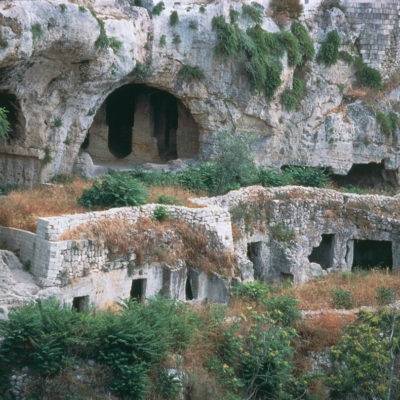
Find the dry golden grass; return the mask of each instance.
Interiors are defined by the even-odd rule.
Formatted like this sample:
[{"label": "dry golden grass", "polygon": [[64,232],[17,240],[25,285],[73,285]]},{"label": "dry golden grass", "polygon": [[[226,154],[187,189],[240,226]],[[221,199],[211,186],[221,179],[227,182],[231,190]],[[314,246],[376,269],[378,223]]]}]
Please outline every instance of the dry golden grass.
[{"label": "dry golden grass", "polygon": [[179,204],[180,205],[193,208],[199,208],[206,207],[192,202],[191,203],[190,198],[201,197],[206,196],[206,193],[195,193],[183,188],[177,185],[175,186],[151,186],[149,190],[149,203],[157,203],[157,200],[160,195],[164,195],[174,197],[178,200]]},{"label": "dry golden grass", "polygon": [[[226,252],[216,244],[211,249],[209,235],[205,228],[198,226],[194,228],[182,220],[153,221],[147,217],[140,218],[135,224],[129,225],[124,219],[117,217],[113,218],[104,218],[94,223],[84,224],[64,233],[60,240],[80,240],[84,238],[102,239],[112,255],[127,255],[130,251],[134,251],[136,255],[136,264],[141,265],[143,261],[164,262],[170,265],[176,265],[177,260],[184,260],[187,265],[202,271],[224,273],[231,275],[233,270],[237,265],[236,257],[232,254]],[[166,238],[170,239],[168,244]]]},{"label": "dry golden grass", "polygon": [[46,217],[84,212],[85,209],[77,205],[77,199],[82,193],[83,189],[91,186],[91,182],[80,179],[77,179],[71,183],[63,185],[43,186],[36,188],[27,190],[10,192],[7,197],[0,199],[0,225],[12,227],[35,232],[38,217]]},{"label": "dry golden grass", "polygon": [[369,272],[343,273],[331,274],[323,278],[310,281],[304,284],[298,285],[288,289],[282,289],[282,293],[291,295],[295,297],[299,300],[299,308],[303,310],[334,309],[332,302],[332,290],[338,287],[351,293],[355,307],[368,306],[378,306],[376,299],[376,288],[381,287],[391,287],[397,294],[398,299],[400,295],[400,274],[387,271],[377,270],[373,270]]}]

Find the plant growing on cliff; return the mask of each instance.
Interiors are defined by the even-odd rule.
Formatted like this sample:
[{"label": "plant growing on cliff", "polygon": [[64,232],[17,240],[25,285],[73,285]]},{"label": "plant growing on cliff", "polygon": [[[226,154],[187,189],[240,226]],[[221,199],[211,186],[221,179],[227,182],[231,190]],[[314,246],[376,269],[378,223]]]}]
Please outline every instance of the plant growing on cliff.
[{"label": "plant growing on cliff", "polygon": [[243,4],[242,9],[242,16],[247,17],[257,24],[261,24],[263,20],[263,15],[264,7],[259,4],[254,2],[250,5]]},{"label": "plant growing on cliff", "polygon": [[8,118],[9,111],[4,107],[0,107],[0,140],[7,140],[9,137],[10,132],[11,128]]},{"label": "plant growing on cliff", "polygon": [[41,38],[44,34],[44,32],[41,25],[39,24],[33,24],[31,27],[31,29],[33,41],[36,41]]},{"label": "plant growing on cliff", "polygon": [[161,14],[161,12],[165,9],[165,5],[163,1],[161,1],[154,6],[152,10],[152,14],[153,16],[157,16]]},{"label": "plant growing on cliff", "polygon": [[293,80],[292,85],[292,89],[290,90],[286,90],[282,93],[281,98],[281,103],[286,110],[289,111],[293,111],[295,110],[297,105],[301,100],[303,96],[303,82],[297,78],[294,77]]},{"label": "plant growing on cliff", "polygon": [[177,25],[179,22],[179,17],[177,12],[176,10],[172,12],[169,19],[169,25],[173,27]]},{"label": "plant growing on cliff", "polygon": [[327,66],[332,66],[338,61],[339,57],[339,48],[341,44],[340,38],[336,30],[334,30],[329,32],[326,38],[322,43],[318,56],[318,61],[322,62]]},{"label": "plant growing on cliff", "polygon": [[167,219],[170,215],[169,211],[163,206],[157,206],[154,211],[152,217],[151,217],[153,221],[163,221]]},{"label": "plant growing on cliff", "polygon": [[387,114],[386,114],[382,112],[377,112],[376,117],[376,119],[380,127],[381,132],[385,134],[393,133],[397,132],[396,131],[399,127],[399,116],[395,113],[391,111]]},{"label": "plant growing on cliff", "polygon": [[298,41],[299,51],[303,55],[303,59],[312,61],[315,56],[315,50],[314,45],[305,27],[301,23],[294,21],[291,26],[291,31]]},{"label": "plant growing on cliff", "polygon": [[272,10],[275,16],[282,14],[286,15],[291,18],[295,18],[295,19],[299,18],[303,11],[303,6],[300,2],[299,0],[272,0],[270,3],[270,7]]},{"label": "plant growing on cliff", "polygon": [[382,77],[379,71],[365,64],[361,57],[355,60],[355,65],[357,70],[356,74],[357,78],[359,84],[379,90],[382,89]]},{"label": "plant growing on cliff", "polygon": [[162,35],[160,39],[160,47],[165,47],[167,42],[166,41],[166,35]]},{"label": "plant growing on cliff", "polygon": [[147,191],[141,182],[131,176],[131,175],[118,172],[113,172],[106,175],[101,181],[97,180],[95,181],[90,189],[84,189],[82,196],[78,200],[78,204],[90,209],[96,206],[110,207],[129,206],[136,206],[147,203]]},{"label": "plant growing on cliff", "polygon": [[200,80],[205,78],[205,75],[203,71],[198,67],[192,67],[188,65],[184,64],[181,68],[178,73],[178,76],[182,77],[183,79],[192,80]]}]

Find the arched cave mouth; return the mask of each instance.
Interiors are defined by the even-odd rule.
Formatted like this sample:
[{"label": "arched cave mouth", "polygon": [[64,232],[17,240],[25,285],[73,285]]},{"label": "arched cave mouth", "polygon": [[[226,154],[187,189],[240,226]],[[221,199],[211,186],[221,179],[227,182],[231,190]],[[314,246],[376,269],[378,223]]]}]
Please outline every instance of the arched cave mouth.
[{"label": "arched cave mouth", "polygon": [[331,179],[337,184],[344,187],[355,186],[365,189],[375,189],[382,190],[390,188],[397,188],[398,186],[396,175],[396,171],[386,169],[383,162],[381,163],[353,164],[347,175],[340,175],[332,174]]},{"label": "arched cave mouth", "polygon": [[134,164],[149,162],[164,162],[180,158],[197,158],[199,149],[199,134],[198,127],[190,112],[178,98],[168,92],[142,84],[128,84],[117,89],[109,95],[97,113],[83,145],[84,149],[91,155],[95,163],[117,162],[122,160]]},{"label": "arched cave mouth", "polygon": [[6,92],[0,92],[0,107],[4,108],[8,111],[7,118],[10,124],[10,130],[9,135],[10,139],[20,139],[23,135],[23,118],[22,113],[19,102],[16,96],[10,93]]}]

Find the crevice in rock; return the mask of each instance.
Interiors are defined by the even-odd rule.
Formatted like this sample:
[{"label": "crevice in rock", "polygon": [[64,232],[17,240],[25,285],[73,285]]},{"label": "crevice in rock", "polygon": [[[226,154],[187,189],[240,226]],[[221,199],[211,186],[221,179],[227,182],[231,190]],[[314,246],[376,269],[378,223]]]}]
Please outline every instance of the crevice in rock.
[{"label": "crevice in rock", "polygon": [[308,258],[310,262],[313,262],[319,264],[325,270],[332,267],[333,256],[333,252],[334,234],[322,234],[322,238],[319,246],[313,248],[311,253]]}]

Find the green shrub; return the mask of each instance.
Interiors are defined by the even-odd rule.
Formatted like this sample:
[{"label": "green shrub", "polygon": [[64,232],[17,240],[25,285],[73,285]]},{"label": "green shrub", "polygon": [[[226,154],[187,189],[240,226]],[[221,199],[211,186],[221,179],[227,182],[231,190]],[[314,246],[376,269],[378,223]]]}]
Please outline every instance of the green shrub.
[{"label": "green shrub", "polygon": [[166,41],[166,35],[162,35],[160,39],[160,47],[165,47],[167,42]]},{"label": "green shrub", "polygon": [[286,90],[282,93],[281,98],[281,103],[284,108],[288,111],[295,111],[298,101],[296,97],[296,96],[293,95],[291,91],[287,90]]},{"label": "green shrub", "polygon": [[199,10],[201,14],[202,12],[202,14],[206,13],[206,10],[204,6],[200,6]]},{"label": "green shrub", "polygon": [[365,64],[361,58],[358,58],[355,62],[356,67],[357,71],[356,74],[358,82],[361,85],[374,88],[379,90],[382,89],[382,77],[379,71]]},{"label": "green shrub", "polygon": [[163,400],[174,400],[179,398],[179,395],[183,385],[182,378],[183,373],[175,372],[170,372],[164,369],[159,372],[157,381],[156,392],[160,394]]},{"label": "green shrub", "polygon": [[375,298],[379,305],[382,306],[390,304],[394,302],[396,298],[396,292],[390,287],[386,288],[382,286],[375,289],[376,290],[376,294]]},{"label": "green shrub", "polygon": [[189,28],[193,30],[197,30],[198,29],[198,25],[197,21],[192,20],[192,21],[189,22]]},{"label": "green shrub", "polygon": [[300,65],[302,61],[302,56],[299,49],[299,43],[295,35],[288,31],[284,31],[279,34],[278,39],[282,46],[286,49],[288,57],[288,62],[289,66],[294,67]]},{"label": "green shrub", "polygon": [[174,34],[173,37],[173,43],[177,45],[181,43],[182,39],[181,41],[181,38],[179,34]]},{"label": "green shrub", "polygon": [[231,7],[229,12],[230,20],[231,24],[235,24],[238,21],[240,14],[239,12]]},{"label": "green shrub", "polygon": [[39,24],[34,24],[31,26],[32,38],[33,36],[33,41],[35,41],[41,38],[44,34],[44,32],[41,25]]},{"label": "green shrub", "polygon": [[87,208],[91,208],[97,206],[109,207],[130,206],[137,206],[146,203],[147,199],[147,192],[142,183],[128,174],[117,172],[106,174],[102,181],[96,180],[90,189],[84,189],[82,196],[78,200],[79,204]]},{"label": "green shrub", "polygon": [[62,127],[63,123],[61,118],[60,117],[56,117],[54,121],[54,127],[58,128],[61,127]]},{"label": "green shrub", "polygon": [[318,56],[318,60],[323,63],[327,66],[332,66],[338,61],[339,57],[339,48],[341,44],[340,38],[336,30],[334,30],[329,32],[325,40],[322,44]]},{"label": "green shrub", "polygon": [[177,25],[179,22],[179,17],[177,11],[173,11],[170,16],[169,21],[169,25],[173,27]]},{"label": "green shrub", "polygon": [[212,22],[212,29],[217,32],[218,44],[216,48],[216,52],[224,56],[237,56],[239,52],[239,30],[237,26],[228,24],[222,15],[217,17],[213,17]]},{"label": "green shrub", "polygon": [[339,308],[349,309],[353,308],[353,300],[350,292],[342,289],[340,288],[334,288],[332,291],[332,303],[334,307]]},{"label": "green shrub", "polygon": [[290,296],[272,296],[265,300],[265,304],[270,314],[270,317],[277,323],[284,326],[291,326],[301,318],[301,313],[297,306],[299,302],[294,298]]},{"label": "green shrub", "polygon": [[287,228],[284,224],[278,224],[271,227],[271,232],[272,238],[280,242],[285,243],[289,243],[293,240],[295,239],[295,232]]},{"label": "green shrub", "polygon": [[257,7],[253,2],[252,5],[249,5],[243,4],[242,9],[242,15],[249,18],[250,19],[257,24],[261,24],[263,21],[263,7],[259,5]]},{"label": "green shrub", "polygon": [[136,64],[135,70],[134,70],[136,78],[140,80],[144,79],[145,77],[149,72],[149,68],[147,65],[140,63],[142,62],[137,61]]},{"label": "green shrub", "polygon": [[319,187],[321,188],[326,186],[329,181],[329,174],[325,168],[316,168],[296,166],[290,166],[285,170],[285,174],[287,174],[288,180],[290,184],[300,185],[302,186]]},{"label": "green shrub", "polygon": [[205,78],[205,75],[203,71],[198,67],[192,67],[188,65],[182,65],[178,73],[178,77],[179,75],[185,79],[192,80],[200,80]]},{"label": "green shrub", "polygon": [[315,49],[312,41],[305,27],[298,22],[293,22],[291,26],[291,31],[298,41],[299,46],[299,50],[305,60],[313,60],[315,56]]},{"label": "green shrub", "polygon": [[8,119],[8,116],[9,112],[6,108],[2,107],[0,107],[0,140],[7,140],[9,137],[11,129],[10,123]]},{"label": "green shrub", "polygon": [[116,38],[115,37],[111,37],[107,39],[109,40],[108,46],[112,49],[114,53],[117,53],[120,49],[122,46],[122,42]]},{"label": "green shrub", "polygon": [[157,16],[161,14],[161,12],[165,9],[165,5],[163,1],[161,1],[154,6],[152,10],[152,14],[153,16]]},{"label": "green shrub", "polygon": [[180,205],[181,203],[181,201],[175,197],[162,194],[158,196],[157,201],[158,204],[175,205]]},{"label": "green shrub", "polygon": [[270,187],[283,186],[287,185],[288,183],[286,175],[282,174],[282,172],[278,170],[274,170],[266,169],[262,167],[259,167],[257,173],[257,183],[258,183],[266,187]]},{"label": "green shrub", "polygon": [[59,5],[62,13],[66,13],[64,12],[68,9],[67,8],[66,4],[63,3]]},{"label": "green shrub", "polygon": [[232,287],[232,291],[234,296],[247,300],[254,301],[261,303],[265,301],[270,292],[270,288],[268,285],[257,280],[253,281],[255,282],[241,283],[236,286]]},{"label": "green shrub", "polygon": [[[347,326],[339,343],[330,349],[331,366],[326,381],[332,399],[400,399],[400,370],[397,366],[400,347],[399,348],[400,314],[391,310],[382,310],[377,313],[368,313],[364,311],[359,313],[357,323],[352,326]],[[389,396],[389,386],[391,386],[391,395]],[[393,340],[390,339],[393,334]]]},{"label": "green shrub", "polygon": [[152,216],[152,220],[155,221],[162,221],[168,219],[170,215],[169,211],[163,206],[157,206],[154,211]]},{"label": "green shrub", "polygon": [[395,133],[399,126],[399,118],[397,114],[393,112],[389,112],[386,116],[386,114],[382,112],[377,112],[376,117],[376,119],[380,127],[381,132],[385,134],[391,133]]},{"label": "green shrub", "polygon": [[340,51],[339,54],[340,59],[342,60],[349,65],[352,65],[354,61],[354,59],[352,55],[345,51]]}]

